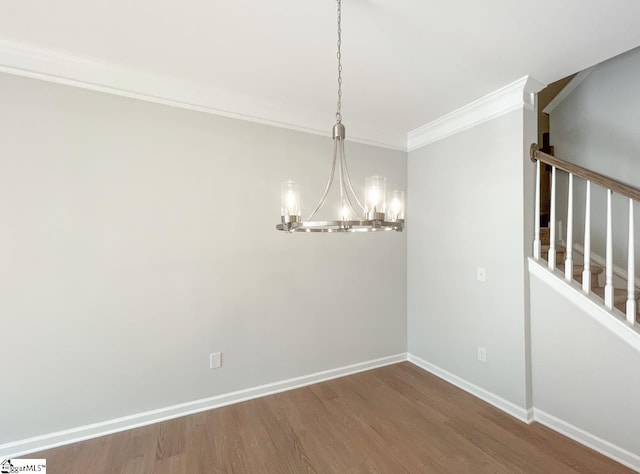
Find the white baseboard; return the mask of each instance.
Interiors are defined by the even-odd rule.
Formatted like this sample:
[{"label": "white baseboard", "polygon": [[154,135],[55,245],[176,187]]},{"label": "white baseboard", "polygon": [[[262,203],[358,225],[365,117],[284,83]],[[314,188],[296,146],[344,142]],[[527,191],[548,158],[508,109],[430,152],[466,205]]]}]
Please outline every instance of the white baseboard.
[{"label": "white baseboard", "polygon": [[535,421],[575,441],[596,451],[637,472],[640,472],[640,456],[630,452],[562,420],[541,410],[534,408],[533,413]]},{"label": "white baseboard", "polygon": [[0,458],[15,458],[27,454],[131,429],[175,418],[281,392],[344,376],[408,360],[407,353],[402,353],[394,355],[302,376],[260,386],[162,408],[145,412],[47,434],[0,445]]},{"label": "white baseboard", "polygon": [[521,421],[529,424],[536,421],[640,473],[640,456],[630,452],[538,409],[525,409],[420,358],[411,354],[401,353],[390,356],[328,370],[247,389],[114,419],[25,439],[0,445],[0,458],[16,458],[24,455],[148,425],[285,391],[401,362],[406,360],[490,404]]},{"label": "white baseboard", "polygon": [[412,354],[408,354],[408,361],[429,372],[439,377],[499,409],[521,421],[530,424],[533,420],[533,410],[521,407],[491,392],[461,378]]},{"label": "white baseboard", "polygon": [[533,422],[537,422],[589,448],[594,450],[623,465],[640,473],[640,456],[611,443],[543,411],[535,408],[525,409],[514,404],[500,397],[414,355],[408,353],[408,361],[429,372],[445,380],[518,419],[529,424]]}]

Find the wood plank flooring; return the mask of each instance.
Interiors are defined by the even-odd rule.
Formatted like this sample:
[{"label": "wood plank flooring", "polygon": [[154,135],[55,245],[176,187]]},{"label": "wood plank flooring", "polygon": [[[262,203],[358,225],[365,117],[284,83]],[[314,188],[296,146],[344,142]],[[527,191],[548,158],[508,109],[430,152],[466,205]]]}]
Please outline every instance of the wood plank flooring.
[{"label": "wood plank flooring", "polygon": [[538,424],[526,425],[459,389],[409,363],[405,362],[279,394],[34,454],[28,457],[47,459],[48,472],[55,474],[148,473],[191,474],[198,473],[551,473],[619,473],[632,471]]}]

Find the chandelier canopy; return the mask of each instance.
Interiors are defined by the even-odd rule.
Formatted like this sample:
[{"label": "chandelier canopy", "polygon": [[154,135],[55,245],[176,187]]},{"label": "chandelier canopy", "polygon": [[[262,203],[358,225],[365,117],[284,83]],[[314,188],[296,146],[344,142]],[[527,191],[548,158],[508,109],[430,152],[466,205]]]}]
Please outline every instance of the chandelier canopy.
[{"label": "chandelier canopy", "polygon": [[[333,159],[329,176],[325,189],[317,205],[306,220],[301,220],[300,199],[300,189],[295,181],[287,181],[281,184],[281,223],[276,226],[277,230],[292,232],[363,232],[386,231],[402,231],[404,227],[404,191],[393,191],[387,207],[386,178],[382,176],[371,176],[365,179],[364,206],[353,190],[348,170],[344,142],[346,134],[341,115],[342,84],[341,31],[341,0],[337,0],[337,61],[338,83],[336,121],[332,131],[334,144],[333,149]],[[338,174],[338,183],[340,195],[340,216],[334,220],[314,220],[315,215],[323,208],[333,184],[337,168]]]}]

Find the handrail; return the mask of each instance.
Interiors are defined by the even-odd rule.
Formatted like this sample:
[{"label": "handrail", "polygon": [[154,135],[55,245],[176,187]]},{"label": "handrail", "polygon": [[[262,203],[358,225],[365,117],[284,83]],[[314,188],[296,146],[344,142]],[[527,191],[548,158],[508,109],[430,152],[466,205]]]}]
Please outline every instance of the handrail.
[{"label": "handrail", "polygon": [[622,182],[615,180],[572,163],[562,160],[539,150],[538,144],[533,143],[530,149],[530,157],[533,162],[539,161],[555,167],[590,181],[636,201],[640,201],[640,189]]}]

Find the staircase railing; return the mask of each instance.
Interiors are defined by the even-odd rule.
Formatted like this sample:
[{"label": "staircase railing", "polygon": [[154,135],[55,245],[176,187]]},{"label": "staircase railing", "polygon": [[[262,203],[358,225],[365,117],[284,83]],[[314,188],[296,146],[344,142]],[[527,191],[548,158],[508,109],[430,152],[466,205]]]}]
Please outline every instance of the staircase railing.
[{"label": "staircase railing", "polygon": [[549,269],[554,270],[556,265],[556,174],[558,169],[568,173],[567,220],[565,262],[565,279],[570,282],[573,276],[573,176],[586,180],[584,240],[584,266],[582,274],[582,290],[589,295],[591,288],[591,182],[599,185],[607,190],[606,249],[604,304],[609,310],[613,310],[614,300],[613,271],[612,205],[612,193],[616,193],[629,198],[629,218],[627,264],[627,282],[626,319],[630,325],[635,325],[636,317],[634,234],[634,201],[640,201],[640,189],[613,179],[540,151],[537,144],[531,144],[530,157],[536,164],[535,207],[535,224],[533,248],[534,257],[537,261],[541,258],[540,219],[540,188],[541,162],[552,166],[551,181],[551,203],[549,225],[549,235],[550,239],[547,259]]}]

